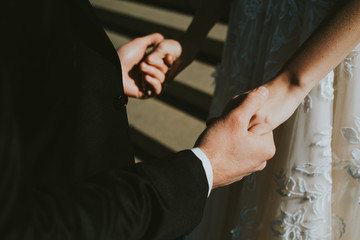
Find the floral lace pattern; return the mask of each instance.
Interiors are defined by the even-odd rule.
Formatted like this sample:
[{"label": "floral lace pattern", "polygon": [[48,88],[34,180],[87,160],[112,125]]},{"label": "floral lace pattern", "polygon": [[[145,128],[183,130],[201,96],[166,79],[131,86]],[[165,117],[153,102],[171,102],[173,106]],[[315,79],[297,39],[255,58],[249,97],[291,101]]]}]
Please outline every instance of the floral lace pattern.
[{"label": "floral lace pattern", "polygon": [[[279,174],[275,176],[278,187],[279,187],[277,191],[281,196],[292,198],[300,198],[304,201],[308,201],[311,203],[315,202],[322,198],[329,195],[331,191],[325,190],[327,189],[320,185],[314,185],[314,189],[310,190],[307,186],[307,184],[304,178],[299,178],[296,180],[292,177],[287,178],[283,169]],[[309,176],[314,176],[314,173],[309,173]],[[319,210],[315,210],[316,213],[320,212]],[[305,164],[309,166],[306,167],[311,166],[311,164]],[[314,204],[319,206],[322,204]],[[317,209],[318,207],[314,208]]]},{"label": "floral lace pattern", "polygon": [[303,101],[302,104],[304,108],[305,113],[311,112],[310,111],[312,107],[312,99],[308,94]]},{"label": "floral lace pattern", "polygon": [[343,219],[337,215],[335,214],[333,214],[332,219],[332,223],[333,233],[334,239],[341,239],[346,230],[346,226]]},{"label": "floral lace pattern", "polygon": [[[244,229],[251,229],[255,230],[259,229],[261,225],[260,223],[256,221],[255,217],[257,213],[257,209],[258,208],[254,207],[253,208],[245,209],[240,209],[238,216],[239,218],[237,226],[231,230],[231,240],[237,240],[244,239],[243,237],[243,233]],[[246,240],[256,240],[259,238],[246,238]]]},{"label": "floral lace pattern", "polygon": [[[309,162],[300,164],[295,167],[294,172],[300,173],[296,178],[292,176],[288,177],[283,168],[279,174],[275,175],[275,180],[278,187],[277,192],[283,197],[293,200],[297,199],[301,201],[300,208],[292,214],[280,208],[282,219],[271,221],[271,228],[275,236],[286,240],[299,239],[328,239],[331,235],[331,229],[326,218],[323,217],[327,211],[327,207],[331,202],[331,186],[332,182],[331,175],[331,142],[332,126],[314,135],[314,140],[310,145],[319,155],[322,159],[323,164]],[[326,233],[319,234],[318,228],[327,229]],[[315,182],[310,179],[317,179]]]},{"label": "floral lace pattern", "polygon": [[[360,117],[356,116],[354,116],[354,124],[355,128],[353,127],[343,127],[341,130],[342,134],[344,138],[349,144],[353,146],[352,150],[351,151],[351,158],[349,159],[341,159],[335,155],[334,160],[337,165],[336,170],[346,170],[349,175],[360,184],[360,130]],[[358,202],[360,205],[360,196],[359,194]]]},{"label": "floral lace pattern", "polygon": [[301,1],[291,0],[235,0],[233,3],[228,32],[223,54],[221,66],[217,69],[216,88],[210,112],[210,117],[219,115],[229,99],[240,93],[254,88],[272,79],[282,67],[286,61],[306,39],[315,28],[321,21],[337,0],[305,0]]},{"label": "floral lace pattern", "polygon": [[281,210],[282,220],[280,221],[275,221],[271,222],[271,227],[276,237],[280,237],[286,240],[316,240],[327,239],[329,235],[319,235],[317,232],[319,225],[324,223],[324,220],[319,218],[314,218],[311,220],[305,220],[306,209],[302,208],[294,213],[289,213],[285,211]]},{"label": "floral lace pattern", "polygon": [[353,50],[349,56],[345,58],[344,62],[345,66],[344,71],[349,75],[349,79],[352,79],[353,75],[352,70],[360,67],[359,65],[353,65],[352,62],[358,58],[360,57],[360,51],[358,50]]},{"label": "floral lace pattern", "polygon": [[[360,58],[360,47],[358,47],[333,71],[328,74],[306,97],[292,118],[283,125],[285,129],[277,147],[277,151],[282,150],[280,156],[260,174],[253,174],[245,178],[243,186],[234,197],[239,201],[235,218],[232,225],[226,228],[227,240],[258,240],[263,239],[304,240],[324,239],[328,240],[357,239],[360,233],[354,225],[355,220],[344,211],[335,208],[339,205],[354,209],[360,204],[360,120],[359,97],[354,104],[343,96],[349,94],[355,95],[360,91],[359,86],[352,82],[359,80]],[[338,0],[234,0],[229,24],[229,28],[221,63],[216,70],[216,86],[210,113],[210,117],[219,115],[228,101],[235,95],[252,89],[272,79],[296,50],[308,37]],[[359,189],[351,189],[353,202],[337,202],[338,195],[345,194],[343,188],[341,193],[333,192],[334,187],[341,188],[342,180],[340,184],[334,180],[334,173]],[[333,142],[340,141],[348,146],[337,150],[339,154],[334,150]],[[339,87],[339,81],[351,84],[352,88]],[[337,125],[333,122],[340,118],[347,118]],[[203,231],[213,231],[212,227],[206,226]],[[342,114],[334,115],[335,110]],[[358,208],[356,217],[360,217]],[[193,239],[210,239],[206,237]]]},{"label": "floral lace pattern", "polygon": [[320,81],[320,91],[321,97],[327,101],[330,101],[334,99],[334,89],[333,87],[334,73],[332,70],[324,79]]},{"label": "floral lace pattern", "polygon": [[330,159],[332,155],[331,146],[332,128],[333,127],[329,126],[328,129],[323,130],[316,134],[315,135],[315,139],[316,139],[311,145],[311,146],[315,146],[320,148],[322,153],[322,156],[325,157],[330,157]]}]

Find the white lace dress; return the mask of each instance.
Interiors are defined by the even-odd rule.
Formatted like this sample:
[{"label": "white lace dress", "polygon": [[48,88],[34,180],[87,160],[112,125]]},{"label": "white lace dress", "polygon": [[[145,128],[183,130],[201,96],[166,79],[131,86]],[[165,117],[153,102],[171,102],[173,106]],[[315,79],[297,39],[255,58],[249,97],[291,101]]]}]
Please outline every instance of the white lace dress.
[{"label": "white lace dress", "polygon": [[[290,119],[277,129],[275,133],[277,152],[264,171],[247,177],[244,181],[214,192],[210,198],[202,224],[186,239],[207,240],[267,240],[271,239],[300,240],[336,239],[357,240],[360,235],[360,45],[331,72],[313,89]],[[334,4],[336,0],[234,0],[228,33],[221,65],[217,68],[216,85],[210,116],[217,116],[222,110],[227,101],[235,95],[256,87],[273,78],[287,60],[318,25]]]}]

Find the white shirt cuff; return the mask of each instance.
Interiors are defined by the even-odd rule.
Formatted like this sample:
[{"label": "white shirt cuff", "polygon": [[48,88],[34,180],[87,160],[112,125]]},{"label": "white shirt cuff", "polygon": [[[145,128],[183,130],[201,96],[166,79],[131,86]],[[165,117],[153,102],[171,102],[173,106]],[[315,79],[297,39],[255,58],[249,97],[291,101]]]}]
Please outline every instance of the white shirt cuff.
[{"label": "white shirt cuff", "polygon": [[193,148],[191,149],[190,149],[201,161],[205,171],[208,183],[209,188],[208,195],[209,196],[211,192],[213,181],[213,172],[211,164],[209,160],[203,151],[199,148]]}]

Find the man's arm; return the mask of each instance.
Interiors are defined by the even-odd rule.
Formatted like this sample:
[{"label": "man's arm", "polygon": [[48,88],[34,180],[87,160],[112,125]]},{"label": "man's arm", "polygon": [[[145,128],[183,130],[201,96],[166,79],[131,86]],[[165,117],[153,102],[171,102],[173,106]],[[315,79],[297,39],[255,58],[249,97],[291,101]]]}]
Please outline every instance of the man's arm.
[{"label": "man's arm", "polygon": [[6,125],[1,125],[3,130],[0,139],[1,144],[0,155],[0,204],[1,208],[0,225],[0,238],[5,240],[10,239],[24,239],[28,240],[55,239],[97,239],[171,239],[187,233],[200,221],[207,194],[207,182],[201,163],[190,150],[178,153],[152,164],[142,163],[132,167],[120,169],[100,174],[73,184],[57,186],[39,187],[33,184],[30,173],[26,168],[25,156],[22,156],[21,139],[17,132],[16,121]]},{"label": "man's arm", "polygon": [[[180,152],[154,163],[143,163],[130,167],[102,173],[76,183],[58,186],[39,187],[33,184],[29,170],[26,163],[17,121],[13,114],[2,114],[13,112],[11,101],[2,101],[1,112],[3,117],[1,121],[0,152],[0,204],[1,208],[0,225],[0,239],[115,239],[171,239],[187,233],[200,221],[208,190],[207,180],[201,163],[191,151]],[[266,160],[273,154],[273,144],[270,134],[260,136],[247,131],[247,127],[250,117],[264,102],[265,97],[257,92],[252,92],[242,105],[221,119],[205,131],[199,140],[198,146],[209,157],[214,173],[213,186],[221,186],[233,182],[254,171],[262,169]]]},{"label": "man's arm", "polygon": [[[152,164],[141,164],[109,171],[103,170],[99,174],[73,182],[52,184],[48,183],[41,185],[34,179],[37,172],[34,163],[37,159],[29,159],[30,142],[34,138],[28,135],[29,126],[19,113],[23,102],[19,102],[19,81],[12,76],[17,68],[1,55],[0,60],[0,196],[0,239],[129,239],[171,239],[190,231],[200,219],[208,191],[207,180],[201,163],[192,152],[188,151],[175,154]],[[258,146],[258,141],[263,141],[264,145],[271,149],[274,143],[266,136],[256,136],[247,133],[247,120],[255,111],[245,111],[253,104],[257,107],[266,101],[256,91],[249,95],[251,101],[234,114],[230,113],[203,134],[199,146],[208,156],[214,170],[214,185],[225,185],[252,171],[258,170],[269,157],[269,151],[263,151],[259,154],[249,155],[249,151],[255,151],[253,147],[243,147],[249,144]],[[45,157],[51,150],[51,145],[45,145],[39,150],[45,150],[39,154]],[[59,119],[50,119],[43,124],[52,124]],[[230,136],[231,141],[222,141]],[[236,146],[241,146],[238,151],[234,151]],[[216,173],[217,169],[221,169],[223,173]],[[47,165],[41,169],[46,171]],[[234,160],[234,153],[238,154]],[[24,74],[17,76],[23,78]]]}]

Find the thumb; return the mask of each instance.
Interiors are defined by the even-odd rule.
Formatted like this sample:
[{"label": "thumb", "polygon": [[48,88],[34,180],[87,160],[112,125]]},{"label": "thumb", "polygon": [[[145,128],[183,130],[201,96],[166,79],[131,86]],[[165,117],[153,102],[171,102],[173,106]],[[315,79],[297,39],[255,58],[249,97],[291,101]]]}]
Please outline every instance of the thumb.
[{"label": "thumb", "polygon": [[250,121],[253,116],[265,103],[267,99],[269,93],[267,88],[262,86],[252,91],[247,95],[243,101],[238,107],[234,109],[234,112],[236,112],[242,116],[243,122],[245,124],[249,124]]}]

